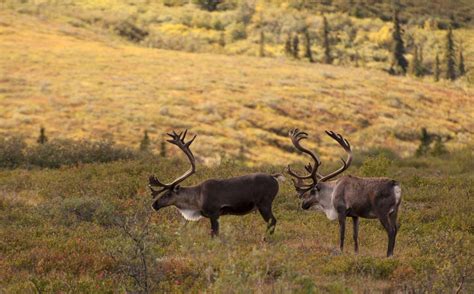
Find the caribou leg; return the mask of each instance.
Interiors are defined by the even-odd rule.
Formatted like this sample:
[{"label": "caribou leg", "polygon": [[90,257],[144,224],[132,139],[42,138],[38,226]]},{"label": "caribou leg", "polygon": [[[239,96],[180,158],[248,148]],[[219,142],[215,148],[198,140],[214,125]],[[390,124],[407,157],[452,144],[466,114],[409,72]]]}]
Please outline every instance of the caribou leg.
[{"label": "caribou leg", "polygon": [[210,218],[211,224],[211,237],[215,237],[218,236],[219,232],[219,226],[218,217],[212,217]]},{"label": "caribou leg", "polygon": [[392,223],[390,219],[389,215],[385,215],[381,217],[380,216],[380,221],[387,232],[388,238],[387,258],[393,255],[394,246],[395,244],[395,240],[397,232],[396,223]]},{"label": "caribou leg", "polygon": [[340,249],[342,253],[343,251],[345,235],[345,230],[346,216],[343,214],[339,214],[338,218],[339,222],[340,240]]},{"label": "caribou leg", "polygon": [[257,207],[262,217],[267,224],[267,232],[270,232],[268,233],[273,234],[275,230],[276,223],[277,221],[272,212],[272,209],[271,205],[267,205],[263,206]]},{"label": "caribou leg", "polygon": [[358,238],[359,222],[359,218],[357,217],[352,217],[353,223],[353,231],[354,249],[356,254],[357,254],[359,249]]}]

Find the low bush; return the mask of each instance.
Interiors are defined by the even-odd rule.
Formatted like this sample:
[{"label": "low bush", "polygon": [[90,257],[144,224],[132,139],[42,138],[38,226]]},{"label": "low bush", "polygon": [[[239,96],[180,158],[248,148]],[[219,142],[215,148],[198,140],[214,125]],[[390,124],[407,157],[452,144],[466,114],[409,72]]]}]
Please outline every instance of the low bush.
[{"label": "low bush", "polygon": [[25,158],[24,153],[24,149],[26,148],[26,144],[21,137],[9,137],[11,138],[0,137],[0,168],[14,168],[18,167],[24,163]]},{"label": "low bush", "polygon": [[103,163],[112,161],[133,159],[139,157],[138,153],[122,146],[116,145],[111,141],[95,141],[54,140],[41,144],[28,146],[21,137],[4,137],[0,139],[0,168],[34,167],[49,168],[58,168],[62,166],[99,162]]},{"label": "low bush", "polygon": [[69,226],[77,225],[81,222],[93,222],[103,226],[109,226],[114,225],[119,211],[115,205],[109,201],[95,197],[78,197],[60,198],[58,197],[45,202],[38,207],[40,213],[54,219],[59,223]]},{"label": "low bush", "polygon": [[94,142],[88,141],[56,140],[29,148],[26,157],[26,163],[35,166],[51,168],[57,168],[63,165],[71,165],[83,163],[104,162],[131,159],[137,155],[132,151],[124,147],[117,146],[111,141],[102,141]]},{"label": "low bush", "polygon": [[383,259],[371,257],[354,257],[350,258],[346,257],[338,257],[340,258],[335,258],[326,266],[325,271],[331,274],[345,274],[349,275],[370,276],[376,279],[388,279],[397,267],[399,262],[395,259]]},{"label": "low bush", "polygon": [[380,155],[368,157],[364,162],[360,168],[359,170],[362,175],[365,176],[374,176],[379,177],[384,176],[388,176],[389,170],[392,164],[392,160],[389,159],[382,154],[378,154]]}]

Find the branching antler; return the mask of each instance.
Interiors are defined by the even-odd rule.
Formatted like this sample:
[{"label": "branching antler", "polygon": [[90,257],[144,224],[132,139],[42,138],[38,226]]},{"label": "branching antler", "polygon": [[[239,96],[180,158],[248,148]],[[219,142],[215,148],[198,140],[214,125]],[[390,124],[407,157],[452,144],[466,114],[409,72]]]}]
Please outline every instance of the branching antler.
[{"label": "branching antler", "polygon": [[350,165],[352,161],[352,153],[350,143],[344,138],[339,134],[332,131],[327,131],[326,129],[325,133],[339,143],[339,145],[348,153],[348,157],[345,161],[342,157],[341,160],[343,164],[342,167],[335,171],[325,176],[320,179],[321,182],[326,181],[338,175],[346,170]]},{"label": "branching antler", "polygon": [[[310,174],[302,176],[292,170],[289,164],[287,168],[287,172],[292,176],[299,180],[298,182],[294,181],[295,187],[298,190],[302,189],[302,191],[306,191],[316,184],[321,175],[316,172],[321,164],[321,162],[315,153],[302,146],[300,143],[301,140],[308,138],[308,134],[298,129],[294,129],[288,132],[294,146],[299,150],[304,153],[308,154],[312,158],[314,162],[314,167],[310,162],[305,166],[305,170]],[[314,182],[309,185],[303,184],[303,180],[310,179]]]},{"label": "branching antler", "polygon": [[[324,182],[338,175],[347,169],[350,165],[352,161],[352,153],[350,143],[341,135],[331,131],[326,131],[326,134],[338,142],[341,147],[348,153],[348,158],[345,160],[341,158],[343,166],[337,170],[325,176],[323,176],[317,172],[321,162],[315,153],[307,149],[300,144],[300,141],[308,138],[308,133],[295,129],[288,132],[294,146],[299,150],[311,156],[314,161],[314,166],[310,163],[304,167],[309,174],[304,176],[297,174],[291,169],[289,164],[286,171],[297,180],[292,179],[296,190],[301,194],[309,190],[319,182]],[[305,184],[303,180],[312,179],[312,184]]]},{"label": "branching antler", "polygon": [[[192,144],[196,137],[196,135],[190,140],[186,143],[185,140],[187,134],[187,130],[183,131],[185,132],[180,132],[179,134],[174,131],[168,134],[171,138],[170,140],[166,140],[170,143],[177,146],[185,153],[189,160],[191,165],[190,169],[181,176],[176,179],[171,183],[165,184],[161,182],[153,175],[149,177],[149,187],[152,192],[152,196],[154,197],[165,190],[174,188],[178,184],[183,181],[190,176],[195,172],[195,159],[189,147]],[[157,186],[162,188],[159,190],[154,190],[151,186]]]}]

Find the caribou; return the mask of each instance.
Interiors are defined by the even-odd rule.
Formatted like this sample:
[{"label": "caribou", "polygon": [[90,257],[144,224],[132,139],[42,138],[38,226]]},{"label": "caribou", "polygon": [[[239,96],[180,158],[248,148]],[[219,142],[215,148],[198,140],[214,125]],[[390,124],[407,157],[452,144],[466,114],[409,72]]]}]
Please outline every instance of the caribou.
[{"label": "caribou", "polygon": [[307,174],[301,175],[293,171],[288,164],[287,171],[291,176],[298,195],[302,200],[302,207],[305,211],[311,208],[324,212],[329,220],[338,220],[339,224],[340,244],[340,249],[343,253],[346,218],[351,217],[353,221],[353,229],[354,249],[357,254],[359,249],[358,240],[359,218],[378,219],[388,234],[388,243],[387,256],[393,256],[395,241],[398,229],[397,220],[398,209],[401,202],[401,187],[397,181],[387,178],[371,178],[351,176],[343,176],[335,180],[330,180],[342,173],[349,167],[352,161],[352,152],[350,143],[339,134],[326,130],[327,135],[333,139],[349,154],[346,160],[341,157],[342,167],[326,175],[322,175],[318,172],[321,162],[318,156],[312,151],[302,146],[300,142],[308,137],[308,133],[293,128],[289,133],[293,145],[300,151],[310,156],[314,162],[305,166]]},{"label": "caribou", "polygon": [[[211,237],[217,236],[219,232],[219,217],[223,215],[245,215],[257,209],[267,224],[267,232],[273,234],[277,221],[272,212],[272,203],[279,190],[279,180],[284,180],[283,174],[275,174],[255,173],[227,179],[209,179],[195,186],[183,187],[178,185],[196,172],[195,158],[189,147],[195,139],[196,135],[189,141],[185,141],[187,130],[178,134],[174,131],[168,134],[171,138],[168,142],[179,147],[189,160],[191,167],[182,175],[169,184],[162,183],[153,175],[149,177],[149,187],[154,201],[152,205],[153,209],[157,211],[167,206],[175,206],[186,220],[196,221],[204,217],[210,219],[211,227]],[[161,187],[158,191],[152,187]]]}]

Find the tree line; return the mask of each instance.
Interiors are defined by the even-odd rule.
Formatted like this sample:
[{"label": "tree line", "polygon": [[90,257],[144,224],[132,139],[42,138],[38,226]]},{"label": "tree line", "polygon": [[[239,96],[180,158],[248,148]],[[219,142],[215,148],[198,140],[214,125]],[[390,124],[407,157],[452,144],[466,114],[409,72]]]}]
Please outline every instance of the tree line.
[{"label": "tree line", "polygon": [[[404,32],[400,20],[400,8],[394,5],[392,20],[393,26],[390,66],[386,71],[392,75],[406,75],[407,73],[417,77],[421,77],[427,75],[432,74],[435,81],[439,81],[443,77],[448,80],[453,81],[460,77],[464,76],[467,72],[465,63],[462,42],[457,47],[454,40],[453,26],[451,24],[446,32],[444,51],[442,52],[438,51],[434,59],[435,61],[431,69],[424,63],[423,48],[422,44],[415,44],[412,53],[413,59],[409,62],[405,56],[407,53],[403,36]],[[303,57],[312,63],[316,62],[313,53],[312,46],[313,40],[309,33],[309,27],[306,26],[299,32],[288,33],[284,45],[284,51],[286,56],[297,59],[301,58],[301,51],[303,51]],[[322,41],[323,53],[323,59],[319,62],[327,64],[332,64],[333,60],[332,51],[331,29],[327,18],[323,14],[323,23],[319,34]],[[265,57],[265,34],[263,30],[260,32],[259,47],[259,57]],[[302,47],[300,38],[304,39]],[[444,56],[443,60],[440,59],[440,55]]]}]

